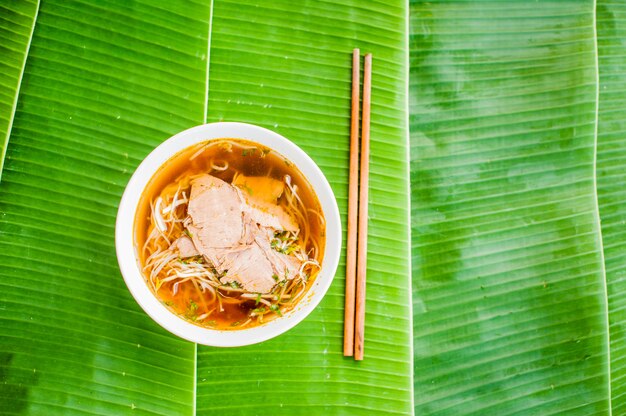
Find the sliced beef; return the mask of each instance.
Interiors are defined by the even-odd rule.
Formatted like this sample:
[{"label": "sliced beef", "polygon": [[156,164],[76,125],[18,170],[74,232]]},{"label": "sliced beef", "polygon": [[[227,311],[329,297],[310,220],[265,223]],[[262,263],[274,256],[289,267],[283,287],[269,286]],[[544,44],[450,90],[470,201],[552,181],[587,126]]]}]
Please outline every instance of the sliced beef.
[{"label": "sliced beef", "polygon": [[273,179],[265,182],[258,178],[245,178],[238,183],[244,187],[257,183],[268,188],[272,201],[256,197],[211,175],[203,175],[193,181],[188,207],[189,218],[185,223],[192,238],[182,237],[174,243],[183,257],[201,254],[210,261],[217,271],[225,275],[219,279],[224,284],[235,281],[246,291],[257,293],[269,293],[276,284],[277,280],[296,278],[302,263],[294,257],[272,250],[270,242],[276,230],[298,231],[298,225],[280,206],[276,205],[276,200],[283,191],[283,184]]},{"label": "sliced beef", "polygon": [[243,234],[243,225],[241,204],[238,194],[230,184],[210,175],[203,175],[193,181],[188,209],[188,213],[192,220],[192,224],[188,227],[196,244],[197,249],[204,254],[205,250],[209,248],[227,248],[237,245]]},{"label": "sliced beef", "polygon": [[239,195],[241,200],[243,212],[254,222],[261,226],[278,230],[294,231],[298,230],[298,226],[294,219],[284,211],[282,207],[251,196],[243,191],[237,189]]},{"label": "sliced beef", "polygon": [[182,236],[172,243],[172,246],[177,249],[179,254],[181,258],[185,258],[192,257],[200,255],[193,242],[188,236]]},{"label": "sliced beef", "polygon": [[225,284],[234,281],[238,283],[246,291],[257,293],[270,293],[277,281],[272,277],[274,273],[272,265],[264,253],[257,244],[253,244],[245,249],[229,253],[224,256],[220,268],[227,273],[220,280]]},{"label": "sliced beef", "polygon": [[275,273],[279,278],[279,280],[287,279],[290,280],[296,277],[302,264],[296,257],[279,252],[271,248],[271,244],[266,233],[266,235],[258,235],[254,241],[258,245],[270,262]]}]

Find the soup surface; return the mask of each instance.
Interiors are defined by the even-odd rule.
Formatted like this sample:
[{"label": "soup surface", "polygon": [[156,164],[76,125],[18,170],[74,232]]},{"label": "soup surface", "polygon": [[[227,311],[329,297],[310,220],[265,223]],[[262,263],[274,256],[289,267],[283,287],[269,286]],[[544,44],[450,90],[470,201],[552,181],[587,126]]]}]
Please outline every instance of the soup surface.
[{"label": "soup surface", "polygon": [[147,283],[158,298],[171,310],[183,318],[200,326],[227,330],[247,328],[267,322],[293,308],[302,298],[318,274],[324,253],[325,221],[319,202],[309,183],[294,165],[281,155],[257,143],[238,139],[216,139],[194,145],[176,154],[155,173],[141,197],[135,220],[135,244]]}]

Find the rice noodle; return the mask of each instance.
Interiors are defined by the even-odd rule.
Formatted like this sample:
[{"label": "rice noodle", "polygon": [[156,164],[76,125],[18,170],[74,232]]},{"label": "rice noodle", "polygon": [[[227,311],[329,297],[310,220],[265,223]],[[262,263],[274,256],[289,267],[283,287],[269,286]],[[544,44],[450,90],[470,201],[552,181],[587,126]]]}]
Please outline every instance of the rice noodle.
[{"label": "rice noodle", "polygon": [[204,145],[206,146],[199,147],[201,148],[193,154],[193,155],[189,157],[189,161],[191,161],[193,160],[205,151],[208,146]]},{"label": "rice noodle", "polygon": [[155,221],[155,225],[156,225],[159,231],[164,232],[167,230],[167,227],[161,213],[162,198],[158,197],[155,202],[153,210],[152,215]]},{"label": "rice noodle", "polygon": [[211,164],[211,168],[218,171],[223,171],[227,170],[229,166],[228,162],[224,161],[223,160],[223,164],[220,166],[221,165],[216,165],[213,161]]},{"label": "rice noodle", "polygon": [[174,211],[177,207],[182,205],[187,204],[188,200],[185,198],[179,200],[175,200],[167,207],[162,210],[163,214],[167,214]]},{"label": "rice noodle", "polygon": [[299,270],[298,275],[304,279],[304,280],[308,279],[304,276],[303,272],[305,267],[310,264],[314,266],[320,268],[320,266],[317,260],[308,260],[303,263],[302,264]]}]

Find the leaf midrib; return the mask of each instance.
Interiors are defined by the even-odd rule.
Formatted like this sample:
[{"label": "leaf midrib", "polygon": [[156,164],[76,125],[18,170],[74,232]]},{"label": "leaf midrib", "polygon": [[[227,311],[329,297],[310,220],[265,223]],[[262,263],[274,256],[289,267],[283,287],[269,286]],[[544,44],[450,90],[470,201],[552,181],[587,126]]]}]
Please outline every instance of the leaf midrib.
[{"label": "leaf midrib", "polygon": [[9,119],[9,123],[7,127],[7,132],[2,144],[0,147],[0,180],[2,179],[2,175],[8,144],[12,129],[13,121],[14,121],[17,104],[27,60],[29,55],[30,47],[32,41],[34,30],[39,12],[40,0],[37,1],[36,9],[33,20],[22,64],[17,81],[17,85]]}]

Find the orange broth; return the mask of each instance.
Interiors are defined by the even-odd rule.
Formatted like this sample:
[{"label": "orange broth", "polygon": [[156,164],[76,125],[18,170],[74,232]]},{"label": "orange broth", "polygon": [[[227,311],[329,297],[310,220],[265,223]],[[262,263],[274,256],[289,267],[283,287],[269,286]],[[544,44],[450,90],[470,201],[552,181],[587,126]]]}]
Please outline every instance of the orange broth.
[{"label": "orange broth", "polygon": [[[140,265],[144,265],[150,253],[142,249],[150,231],[151,221],[151,201],[155,200],[168,185],[177,183],[183,176],[209,173],[231,184],[235,171],[250,177],[265,176],[280,180],[290,174],[292,183],[298,186],[298,194],[307,210],[303,213],[310,228],[310,238],[316,241],[318,249],[316,259],[321,264],[324,253],[325,233],[325,224],[319,219],[324,217],[320,204],[310,184],[294,164],[276,152],[254,142],[238,139],[216,139],[197,144],[181,151],[168,160],[151,178],[140,199],[134,222],[135,247],[139,257]],[[224,312],[217,309],[199,323],[196,318],[211,309],[212,305],[207,305],[208,296],[200,293],[191,281],[179,284],[178,292],[174,295],[172,282],[164,283],[155,294],[158,299],[172,311],[181,317],[197,325],[215,329],[230,330],[235,329],[249,318],[250,311],[258,306],[254,300],[229,304],[227,297],[223,303]],[[221,165],[226,161],[230,167],[224,171],[211,170],[211,162]],[[305,296],[316,277],[316,273],[309,277],[306,288],[299,300]],[[258,319],[253,319],[245,328],[259,325]],[[263,323],[275,318],[276,314],[272,313],[265,317]],[[282,308],[283,313],[294,307],[297,302],[289,308]],[[152,289],[152,285],[148,282],[149,276],[145,276],[146,282]],[[309,252],[311,246],[307,245],[304,251]],[[299,228],[303,230],[303,224],[298,223]],[[188,197],[191,189],[186,189]],[[172,241],[178,237],[174,236]]]}]

